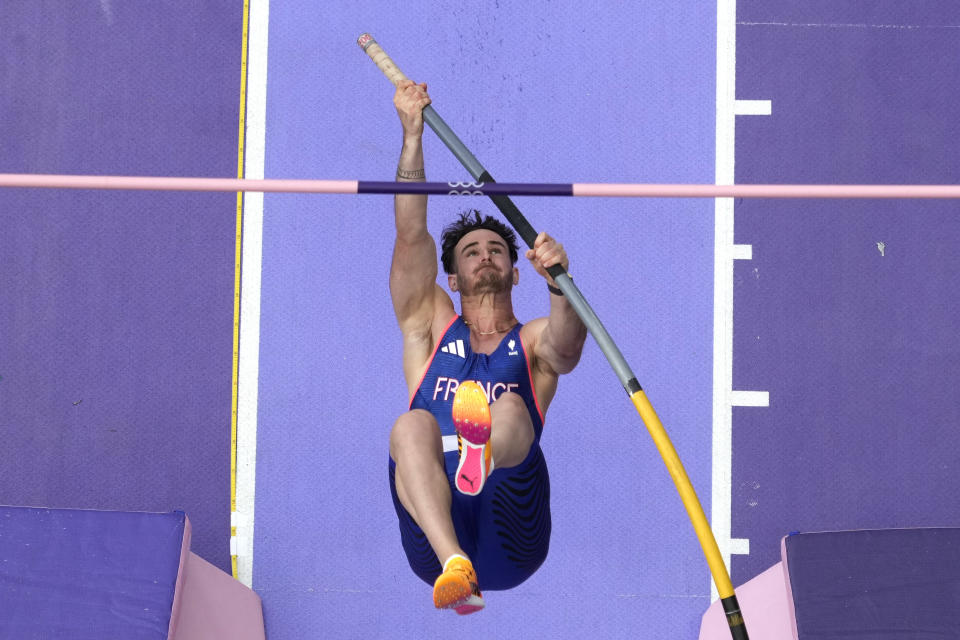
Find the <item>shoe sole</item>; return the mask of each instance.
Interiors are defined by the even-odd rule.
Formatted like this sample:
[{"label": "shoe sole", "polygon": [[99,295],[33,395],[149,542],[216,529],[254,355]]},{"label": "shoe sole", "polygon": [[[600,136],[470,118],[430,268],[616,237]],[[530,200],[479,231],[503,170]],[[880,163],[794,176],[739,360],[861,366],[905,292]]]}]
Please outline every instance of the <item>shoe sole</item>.
[{"label": "shoe sole", "polygon": [[459,615],[468,615],[479,611],[485,608],[485,603],[482,596],[471,594],[467,600],[461,604],[453,607],[454,611]]},{"label": "shoe sole", "polygon": [[[437,609],[452,609],[459,615],[467,615],[481,610],[486,606],[482,596],[473,581],[465,582],[462,578],[458,580],[456,575],[443,574],[439,577],[434,586],[434,604]],[[444,576],[449,576],[446,580]]]},{"label": "shoe sole", "polygon": [[480,385],[471,381],[464,381],[458,388],[453,401],[452,415],[457,432],[461,440],[461,453],[456,475],[456,487],[462,494],[474,496],[480,493],[486,480],[489,466],[488,446],[490,435],[490,412],[485,393]]},{"label": "shoe sole", "polygon": [[452,578],[448,581],[443,581],[444,576],[442,574],[434,588],[434,603],[436,608],[441,609],[451,609],[466,603],[473,594],[470,586]]}]

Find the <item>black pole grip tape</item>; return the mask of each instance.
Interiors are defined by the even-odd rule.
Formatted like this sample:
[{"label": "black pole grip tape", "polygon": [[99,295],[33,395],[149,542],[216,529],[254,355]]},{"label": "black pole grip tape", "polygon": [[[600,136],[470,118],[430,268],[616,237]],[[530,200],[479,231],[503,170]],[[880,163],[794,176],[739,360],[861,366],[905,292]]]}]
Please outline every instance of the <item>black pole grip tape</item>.
[{"label": "black pole grip tape", "polygon": [[[508,196],[498,195],[490,195],[491,199],[516,230],[528,247],[533,248],[536,238],[538,234],[522,213],[513,203]],[[478,179],[479,183],[494,183],[496,182],[488,172],[484,171]]]},{"label": "black pole grip tape", "polygon": [[749,640],[743,617],[735,594],[721,600],[721,603],[724,610],[733,640]]}]

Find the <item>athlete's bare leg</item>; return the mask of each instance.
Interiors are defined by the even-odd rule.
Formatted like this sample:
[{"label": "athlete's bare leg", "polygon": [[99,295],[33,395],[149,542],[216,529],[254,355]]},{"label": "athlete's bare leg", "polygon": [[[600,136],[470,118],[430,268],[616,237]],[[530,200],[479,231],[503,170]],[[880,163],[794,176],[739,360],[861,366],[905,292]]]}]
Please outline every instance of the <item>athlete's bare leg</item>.
[{"label": "athlete's bare leg", "polygon": [[491,428],[490,439],[495,469],[511,467],[520,464],[527,456],[534,439],[534,431],[530,415],[521,396],[515,393],[509,392],[503,394],[491,404]]},{"label": "athlete's bare leg", "polygon": [[423,531],[442,565],[453,554],[465,555],[458,542],[451,516],[451,494],[449,482],[445,469],[441,434],[435,418],[426,410],[414,409],[400,416],[391,431],[390,444],[390,454],[396,465],[395,482],[399,500]]}]

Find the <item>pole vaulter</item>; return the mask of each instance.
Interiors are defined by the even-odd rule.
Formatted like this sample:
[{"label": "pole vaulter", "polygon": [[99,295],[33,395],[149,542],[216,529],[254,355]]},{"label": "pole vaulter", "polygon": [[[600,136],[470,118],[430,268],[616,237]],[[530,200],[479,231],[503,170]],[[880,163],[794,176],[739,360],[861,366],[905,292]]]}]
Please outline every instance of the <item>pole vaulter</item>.
[{"label": "pole vaulter", "polygon": [[[618,348],[565,269],[560,265],[554,265],[547,270],[594,338],[609,361],[640,415],[663,458],[691,520],[709,565],[734,640],[748,640],[748,635],[732,584],[717,543],[695,491],[667,434],[648,399]],[[467,169],[474,179],[485,184],[495,182],[491,176],[429,104],[423,110],[423,118]],[[490,195],[493,201],[529,247],[533,248],[537,233],[508,196]],[[362,34],[357,42],[395,86],[407,78],[369,34]]]}]

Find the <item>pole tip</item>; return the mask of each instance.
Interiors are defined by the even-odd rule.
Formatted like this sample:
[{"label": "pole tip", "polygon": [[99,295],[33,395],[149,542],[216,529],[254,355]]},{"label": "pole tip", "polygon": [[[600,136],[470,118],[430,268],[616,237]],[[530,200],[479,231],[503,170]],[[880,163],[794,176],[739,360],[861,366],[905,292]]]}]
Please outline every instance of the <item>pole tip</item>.
[{"label": "pole tip", "polygon": [[357,40],[357,44],[365,51],[371,44],[375,43],[374,38],[368,33],[362,33]]}]

